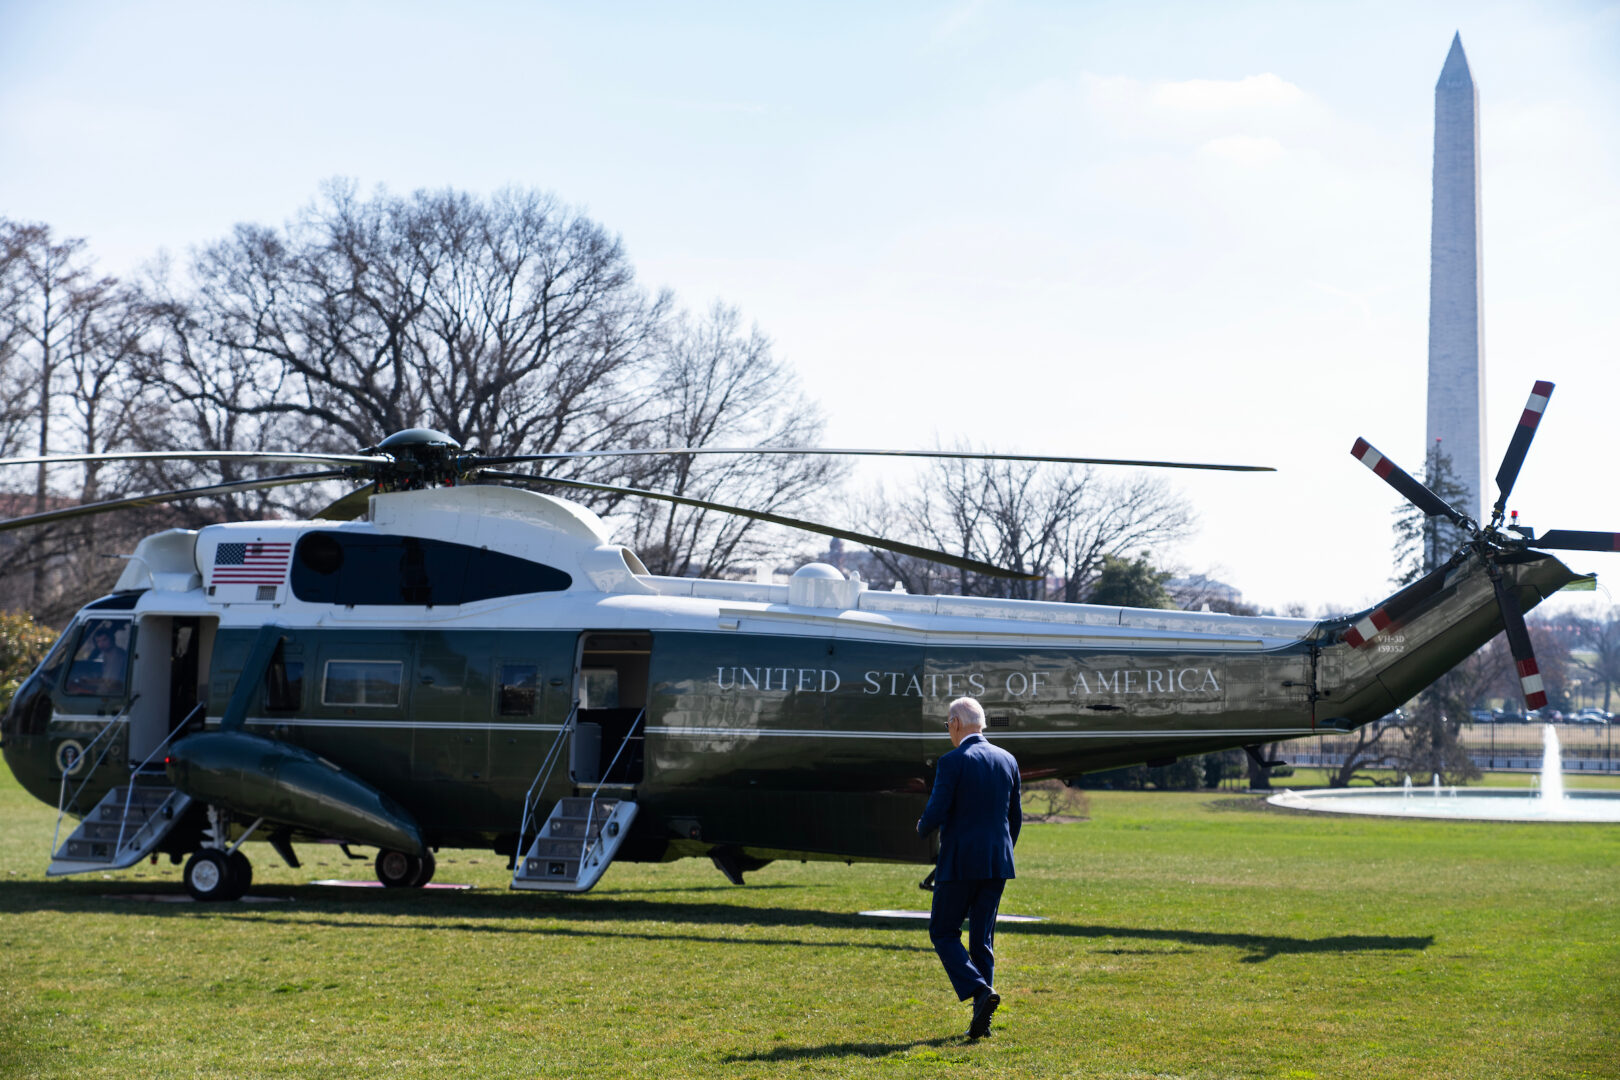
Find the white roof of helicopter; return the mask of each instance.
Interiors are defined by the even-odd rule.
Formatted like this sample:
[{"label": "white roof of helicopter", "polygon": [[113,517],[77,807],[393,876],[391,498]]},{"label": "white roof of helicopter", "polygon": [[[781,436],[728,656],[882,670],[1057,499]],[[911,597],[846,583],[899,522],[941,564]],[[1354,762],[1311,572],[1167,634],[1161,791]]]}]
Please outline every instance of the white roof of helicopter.
[{"label": "white roof of helicopter", "polygon": [[[612,542],[610,530],[592,510],[567,500],[513,487],[469,485],[372,496],[368,521],[273,521],[236,523],[154,534],[141,542],[115,587],[120,591],[145,589],[135,612],[218,615],[222,624],[344,627],[417,625],[449,628],[559,628],[724,631],[914,642],[1079,645],[1160,649],[1183,648],[1253,651],[1285,646],[1306,637],[1318,623],[1308,620],[878,591],[824,563],[802,566],[787,584],[651,576],[632,551]],[[348,607],[299,601],[288,584],[293,550],[301,535],[314,529],[416,536],[495,550],[564,571],[573,579],[567,591],[502,597],[465,604],[406,609],[400,605]],[[213,581],[221,544],[262,544],[281,564],[278,586]]]}]

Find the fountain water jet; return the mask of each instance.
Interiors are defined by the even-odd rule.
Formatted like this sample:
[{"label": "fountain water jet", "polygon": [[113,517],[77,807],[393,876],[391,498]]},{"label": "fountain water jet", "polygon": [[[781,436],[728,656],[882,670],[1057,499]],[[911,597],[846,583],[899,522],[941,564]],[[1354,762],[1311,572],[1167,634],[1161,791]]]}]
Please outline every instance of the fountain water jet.
[{"label": "fountain water jet", "polygon": [[1541,799],[1551,802],[1561,802],[1566,799],[1563,782],[1560,743],[1555,729],[1552,724],[1545,724],[1544,729],[1544,755],[1540,778]]}]

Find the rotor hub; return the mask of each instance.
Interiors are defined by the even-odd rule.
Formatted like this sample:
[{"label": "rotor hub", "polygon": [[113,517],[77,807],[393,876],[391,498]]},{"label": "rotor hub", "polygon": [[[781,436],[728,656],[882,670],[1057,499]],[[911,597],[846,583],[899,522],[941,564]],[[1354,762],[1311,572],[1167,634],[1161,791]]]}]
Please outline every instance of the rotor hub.
[{"label": "rotor hub", "polygon": [[373,469],[357,471],[369,472],[379,492],[416,490],[434,486],[454,486],[465,476],[461,443],[444,433],[428,428],[411,428],[394,433],[363,451],[384,458]]}]

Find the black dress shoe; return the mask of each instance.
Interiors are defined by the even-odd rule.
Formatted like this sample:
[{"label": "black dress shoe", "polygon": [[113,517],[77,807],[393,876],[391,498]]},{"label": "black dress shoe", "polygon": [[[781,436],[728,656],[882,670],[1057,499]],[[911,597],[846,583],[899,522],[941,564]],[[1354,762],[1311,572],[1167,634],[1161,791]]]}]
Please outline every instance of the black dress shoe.
[{"label": "black dress shoe", "polygon": [[978,1039],[990,1035],[991,1019],[1000,1002],[1000,996],[992,989],[988,989],[975,1000],[968,1036],[972,1039]]}]

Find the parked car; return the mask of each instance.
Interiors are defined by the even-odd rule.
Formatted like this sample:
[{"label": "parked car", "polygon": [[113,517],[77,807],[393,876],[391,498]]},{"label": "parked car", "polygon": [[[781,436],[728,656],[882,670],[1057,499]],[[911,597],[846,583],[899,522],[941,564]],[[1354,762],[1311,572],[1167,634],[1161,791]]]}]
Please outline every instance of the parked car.
[{"label": "parked car", "polygon": [[1504,723],[1526,723],[1528,719],[1525,714],[1516,710],[1508,709],[1502,709],[1494,711],[1495,722]]},{"label": "parked car", "polygon": [[1475,723],[1490,723],[1494,721],[1495,717],[1492,711],[1488,709],[1472,709],[1469,714],[1471,721]]},{"label": "parked car", "polygon": [[1612,721],[1612,715],[1599,708],[1590,707],[1579,710],[1570,719],[1577,723],[1606,724]]}]

